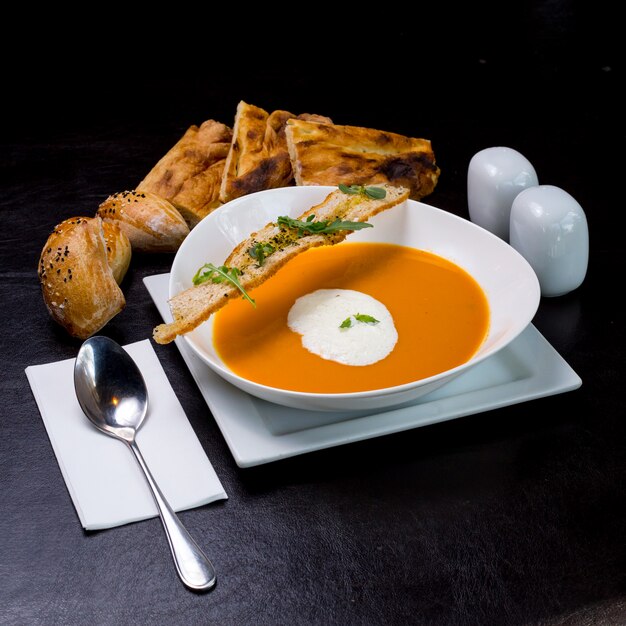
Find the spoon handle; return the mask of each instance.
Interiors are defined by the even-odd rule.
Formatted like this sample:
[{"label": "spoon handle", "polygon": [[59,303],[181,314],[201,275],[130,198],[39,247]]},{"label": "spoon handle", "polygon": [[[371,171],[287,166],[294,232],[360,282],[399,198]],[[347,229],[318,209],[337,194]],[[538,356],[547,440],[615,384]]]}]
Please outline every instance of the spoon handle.
[{"label": "spoon handle", "polygon": [[149,470],[137,445],[134,440],[127,442],[144,473],[153,495],[163,525],[178,574],[184,584],[192,590],[208,590],[216,584],[216,574],[212,564],[184,527],[166,500]]}]

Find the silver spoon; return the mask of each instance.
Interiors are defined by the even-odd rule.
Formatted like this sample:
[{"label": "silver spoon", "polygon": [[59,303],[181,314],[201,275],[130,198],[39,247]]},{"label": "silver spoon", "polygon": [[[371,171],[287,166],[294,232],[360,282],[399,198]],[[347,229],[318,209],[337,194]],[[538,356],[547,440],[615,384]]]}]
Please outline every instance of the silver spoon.
[{"label": "silver spoon", "polygon": [[124,442],[134,454],[151,489],[169,544],[178,574],[185,585],[193,590],[208,590],[216,584],[216,574],[212,564],[188,533],[164,497],[149,470],[135,441],[135,436],[146,415],[148,404],[148,396],[145,382],[136,364],[121,346],[105,336],[95,336],[85,341],[79,351],[74,368],[74,385],[79,404],[86,415],[99,430]]}]

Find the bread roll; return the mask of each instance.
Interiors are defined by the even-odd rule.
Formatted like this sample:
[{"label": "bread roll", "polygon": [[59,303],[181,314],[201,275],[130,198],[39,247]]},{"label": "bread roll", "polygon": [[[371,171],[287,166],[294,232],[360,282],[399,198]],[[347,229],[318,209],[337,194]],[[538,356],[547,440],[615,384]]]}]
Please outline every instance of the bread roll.
[{"label": "bread roll", "polygon": [[126,234],[133,248],[138,251],[149,252],[175,252],[189,232],[189,227],[177,209],[168,201],[153,193],[134,191],[121,192],[111,195],[99,206],[97,213],[104,221],[115,223]]},{"label": "bread roll", "polygon": [[53,319],[65,328],[70,335],[84,340],[95,333],[125,307],[125,300],[108,262],[102,222],[100,218],[73,217],[64,221],[57,226],[49,237],[41,253],[38,272],[45,303]]},{"label": "bread roll", "polygon": [[106,248],[108,263],[112,270],[116,282],[120,285],[128,269],[132,254],[131,244],[127,236],[114,222],[102,221],[102,225]]}]

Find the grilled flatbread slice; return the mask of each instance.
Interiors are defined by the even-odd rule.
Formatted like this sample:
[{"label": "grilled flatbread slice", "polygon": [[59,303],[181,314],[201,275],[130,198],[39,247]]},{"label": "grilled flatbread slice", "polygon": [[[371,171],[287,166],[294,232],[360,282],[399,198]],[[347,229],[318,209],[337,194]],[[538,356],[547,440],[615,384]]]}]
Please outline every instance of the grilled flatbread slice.
[{"label": "grilled flatbread slice", "polygon": [[305,120],[291,119],[287,122],[286,137],[293,170],[297,185],[377,184],[384,183],[402,186],[410,189],[411,198],[418,200],[431,193],[435,188],[440,171],[436,164],[430,141],[424,139],[410,138],[398,134],[360,127],[325,124]]},{"label": "grilled flatbread slice", "polygon": [[[279,227],[276,223],[269,223],[264,228],[252,234],[235,248],[223,264],[228,268],[236,268],[240,271],[239,282],[245,290],[251,289],[266,281],[291,259],[310,248],[325,245],[333,245],[343,241],[351,231],[342,230],[329,234],[312,234],[299,237],[296,229]],[[155,341],[161,344],[169,343],[178,335],[189,332],[198,326],[226,304],[231,299],[241,295],[238,289],[229,282],[214,283],[209,280],[197,286],[192,287],[174,296],[169,303],[174,319],[173,323],[157,325],[153,334]],[[316,222],[339,219],[343,221],[364,222],[373,216],[406,200],[410,194],[407,189],[383,184],[386,194],[384,199],[372,199],[363,195],[348,195],[339,190],[331,192],[323,202],[305,211],[298,219],[304,221],[313,214]],[[273,250],[260,265],[248,252],[257,245],[269,244]]]},{"label": "grilled flatbread slice", "polygon": [[219,205],[219,191],[222,175],[232,136],[231,128],[213,120],[207,120],[199,127],[191,126],[177,143],[166,153],[138,186],[137,191],[153,193],[171,202],[179,211],[191,228],[195,225]]},{"label": "grilled flatbread slice", "polygon": [[267,120],[264,141],[264,149],[266,157],[272,160],[279,173],[275,174],[278,180],[279,175],[283,183],[277,186],[288,186],[293,180],[293,173],[287,145],[286,134],[286,128],[288,120],[295,119],[315,122],[325,124],[332,124],[332,120],[327,117],[319,115],[306,113],[295,115],[287,111],[281,110],[276,110],[269,115]]},{"label": "grilled flatbread slice", "polygon": [[221,183],[220,198],[222,203],[253,192],[290,185],[294,179],[285,136],[286,122],[291,118],[308,119],[322,123],[330,123],[331,119],[321,116],[305,114],[298,116],[286,111],[278,110],[270,114],[263,109],[241,101],[238,106],[234,124],[232,143],[227,158]]},{"label": "grilled flatbread slice", "polygon": [[256,168],[258,164],[263,158],[263,141],[265,134],[266,123],[269,115],[265,110],[240,100],[237,108],[233,130],[233,136],[222,177],[220,193],[220,201],[225,202],[245,193],[235,181]]}]

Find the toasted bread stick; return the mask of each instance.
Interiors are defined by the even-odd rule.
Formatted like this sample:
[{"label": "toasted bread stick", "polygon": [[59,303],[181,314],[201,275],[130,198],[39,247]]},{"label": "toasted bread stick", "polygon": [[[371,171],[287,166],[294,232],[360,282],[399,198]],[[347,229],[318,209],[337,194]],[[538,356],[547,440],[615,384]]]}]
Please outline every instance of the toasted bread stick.
[{"label": "toasted bread stick", "polygon": [[[236,268],[240,271],[239,282],[245,290],[254,288],[266,281],[291,259],[312,247],[336,244],[344,240],[351,231],[343,230],[329,234],[312,234],[299,237],[296,229],[282,228],[275,223],[269,223],[264,228],[252,234],[235,248],[223,264],[230,268]],[[160,344],[169,343],[178,335],[187,333],[194,329],[225,305],[230,299],[241,295],[240,291],[229,282],[214,283],[209,281],[187,289],[170,299],[170,306],[174,319],[173,323],[157,325],[153,334],[155,341]],[[364,222],[373,216],[402,202],[409,197],[409,189],[384,184],[377,186],[386,190],[384,199],[372,199],[362,194],[350,195],[338,190],[331,192],[323,202],[305,211],[297,219],[304,221],[313,214],[316,222],[339,219],[343,221]],[[269,244],[274,250],[260,266],[248,251],[258,244]]]}]

